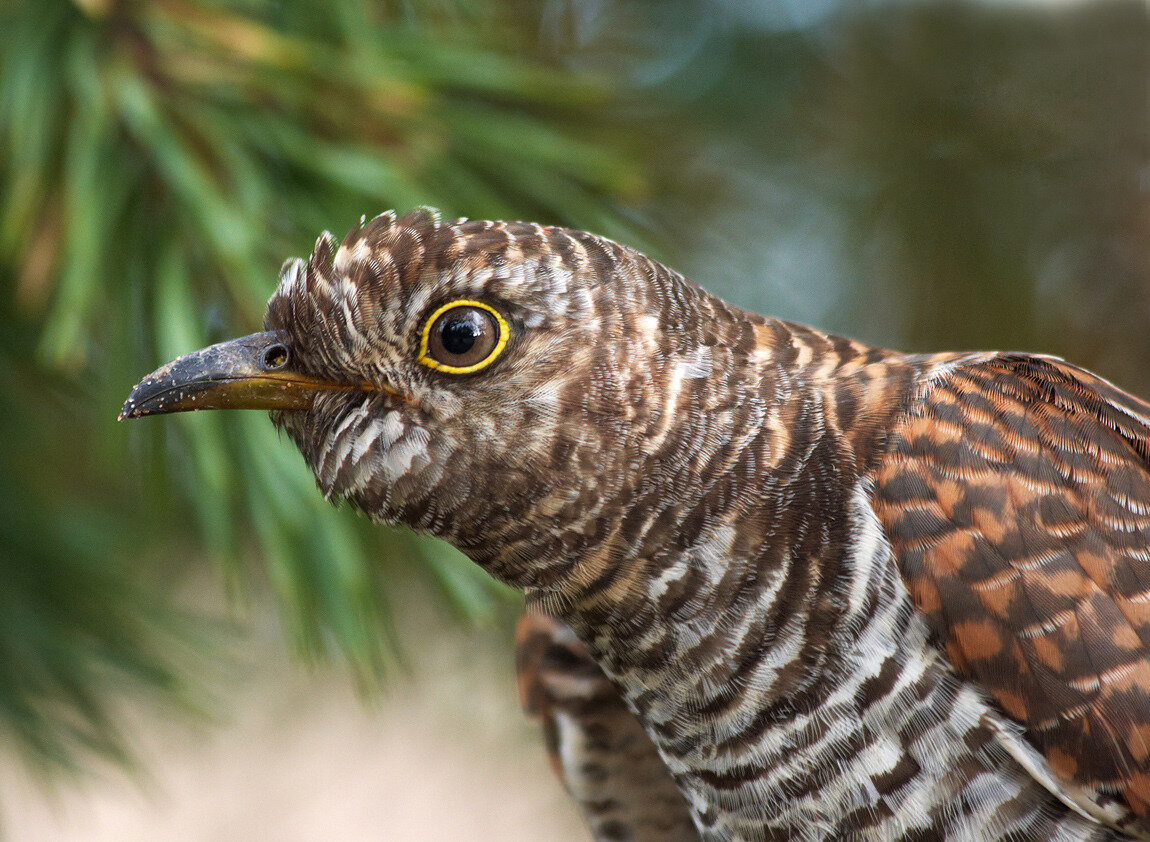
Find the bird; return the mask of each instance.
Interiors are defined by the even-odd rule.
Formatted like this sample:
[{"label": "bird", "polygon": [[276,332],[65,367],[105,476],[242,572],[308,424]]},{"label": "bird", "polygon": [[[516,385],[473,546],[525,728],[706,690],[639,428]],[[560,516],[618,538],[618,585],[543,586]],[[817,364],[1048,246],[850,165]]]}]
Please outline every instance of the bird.
[{"label": "bird", "polygon": [[[286,262],[267,307],[264,331],[187,354],[144,378],[128,397],[121,418],[203,409],[262,408],[298,448],[325,497],[350,503],[379,523],[403,525],[451,542],[491,575],[524,591],[528,617],[520,631],[520,688],[528,710],[544,720],[555,764],[599,839],[804,840],[1107,840],[1150,839],[1150,404],[1057,357],[1015,352],[902,353],[738,309],[632,248],[586,232],[534,223],[445,219],[423,208],[361,219],[340,242],[325,231],[309,257]],[[665,811],[665,828],[643,825],[644,804]]]}]

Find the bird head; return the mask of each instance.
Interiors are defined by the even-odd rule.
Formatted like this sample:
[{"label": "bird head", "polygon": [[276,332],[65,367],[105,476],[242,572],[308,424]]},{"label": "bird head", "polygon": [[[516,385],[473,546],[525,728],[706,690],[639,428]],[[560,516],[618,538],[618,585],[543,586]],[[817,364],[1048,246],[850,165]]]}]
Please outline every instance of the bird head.
[{"label": "bird head", "polygon": [[326,497],[347,499],[378,521],[401,523],[446,538],[504,580],[522,586],[545,585],[563,574],[561,559],[583,555],[607,539],[636,493],[641,460],[674,459],[681,441],[672,417],[677,406],[706,397],[690,385],[711,371],[713,341],[699,331],[717,329],[716,310],[726,306],[641,254],[590,234],[523,223],[440,222],[432,211],[420,210],[399,219],[390,213],[359,223],[338,246],[329,234],[321,235],[309,259],[288,261],[266,311],[264,331],[176,359],[142,381],[129,397],[121,417],[217,408],[265,408],[299,448]]}]

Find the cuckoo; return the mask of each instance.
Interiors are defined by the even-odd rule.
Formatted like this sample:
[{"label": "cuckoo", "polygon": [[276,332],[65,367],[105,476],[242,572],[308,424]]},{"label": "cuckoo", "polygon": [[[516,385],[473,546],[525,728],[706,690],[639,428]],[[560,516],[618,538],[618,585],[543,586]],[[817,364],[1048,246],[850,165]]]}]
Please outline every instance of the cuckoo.
[{"label": "cuckoo", "polygon": [[600,840],[1112,840],[1150,836],[1150,405],[1060,358],[1021,353],[902,354],[737,309],[638,252],[590,233],[529,223],[446,220],[421,210],[363,220],[339,243],[325,232],[308,259],[285,263],[261,332],[189,354],[157,370],[133,390],[121,417],[202,409],[263,408],[298,447],[326,498],[347,500],[378,522],[404,525],[449,541],[494,576],[525,591],[529,615],[520,629],[521,696],[543,722],[555,765]]}]

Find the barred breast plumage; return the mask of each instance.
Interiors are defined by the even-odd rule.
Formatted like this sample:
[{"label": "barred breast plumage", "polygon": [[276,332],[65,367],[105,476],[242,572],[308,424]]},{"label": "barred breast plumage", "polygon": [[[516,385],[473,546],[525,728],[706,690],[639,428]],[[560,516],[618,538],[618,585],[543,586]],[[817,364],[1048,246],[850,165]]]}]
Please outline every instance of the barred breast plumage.
[{"label": "barred breast plumage", "polygon": [[[522,683],[528,708],[548,721],[558,770],[585,807],[597,838],[928,840],[1150,838],[1150,661],[1150,406],[1082,370],[1050,357],[992,353],[904,355],[738,310],[629,248],[583,232],[519,223],[447,221],[420,211],[362,222],[338,245],[325,233],[308,261],[289,261],[267,309],[266,332],[184,357],[143,381],[125,406],[125,415],[235,406],[266,408],[302,451],[324,495],[349,500],[376,519],[430,532],[455,544],[493,575],[525,590],[530,610],[551,618],[523,632]],[[666,805],[666,827],[657,830],[634,805],[647,797]],[[617,785],[618,804],[602,804],[603,782],[641,775],[642,786]]]},{"label": "barred breast plumage", "polygon": [[686,802],[651,741],[607,677],[600,670],[585,647],[569,628],[551,617],[528,612],[520,618],[516,635],[517,665],[521,701],[528,714],[541,720],[553,769],[578,804],[594,839],[636,842],[698,842],[699,837]]}]

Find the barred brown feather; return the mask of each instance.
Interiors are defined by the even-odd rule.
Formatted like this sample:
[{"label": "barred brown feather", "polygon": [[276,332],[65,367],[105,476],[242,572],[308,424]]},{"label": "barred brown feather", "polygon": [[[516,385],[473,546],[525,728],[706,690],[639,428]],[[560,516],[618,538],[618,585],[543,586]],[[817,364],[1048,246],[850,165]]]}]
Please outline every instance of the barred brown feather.
[{"label": "barred brown feather", "polygon": [[543,724],[548,752],[557,775],[578,804],[593,837],[601,842],[698,842],[699,837],[684,798],[650,740],[585,647],[568,627],[543,615],[527,613],[520,618],[516,634],[516,658],[520,696],[524,709]]},{"label": "barred brown feather", "polygon": [[875,508],[889,536],[917,607],[926,615],[959,672],[987,689],[1046,756],[1056,773],[1084,788],[1118,790],[1134,813],[1144,817],[1150,804],[1150,531],[1150,406],[1059,360],[1015,354],[960,359],[932,379],[891,431],[889,452],[875,473]]}]

